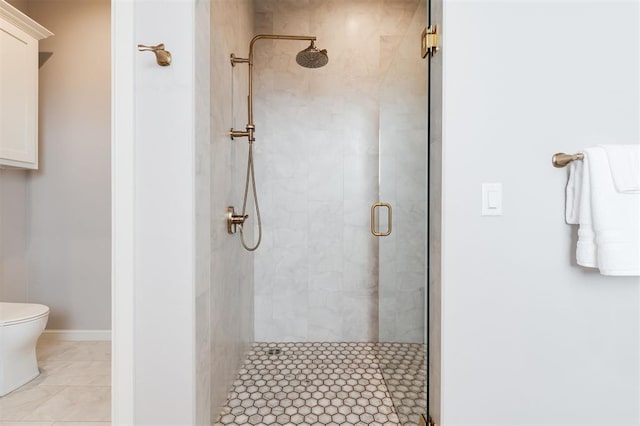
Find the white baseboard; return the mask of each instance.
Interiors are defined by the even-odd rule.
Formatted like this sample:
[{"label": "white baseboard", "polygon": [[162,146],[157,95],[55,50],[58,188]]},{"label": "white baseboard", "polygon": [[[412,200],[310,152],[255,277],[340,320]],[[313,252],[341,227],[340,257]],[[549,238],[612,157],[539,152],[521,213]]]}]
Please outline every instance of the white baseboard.
[{"label": "white baseboard", "polygon": [[111,330],[50,330],[48,329],[43,332],[42,339],[52,340],[75,341],[111,341]]}]

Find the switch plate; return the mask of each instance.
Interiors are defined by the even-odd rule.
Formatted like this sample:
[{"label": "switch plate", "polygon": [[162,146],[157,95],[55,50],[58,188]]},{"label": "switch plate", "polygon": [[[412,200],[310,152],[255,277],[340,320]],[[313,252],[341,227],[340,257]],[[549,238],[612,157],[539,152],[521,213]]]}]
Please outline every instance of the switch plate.
[{"label": "switch plate", "polygon": [[482,183],[482,216],[497,216],[502,215],[502,183]]}]

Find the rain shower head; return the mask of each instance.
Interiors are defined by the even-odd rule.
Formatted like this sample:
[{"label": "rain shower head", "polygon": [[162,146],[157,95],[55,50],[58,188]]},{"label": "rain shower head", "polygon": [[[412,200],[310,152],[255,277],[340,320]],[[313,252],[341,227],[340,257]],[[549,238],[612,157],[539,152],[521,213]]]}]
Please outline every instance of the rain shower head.
[{"label": "rain shower head", "polygon": [[309,47],[299,52],[296,56],[296,62],[301,66],[307,68],[320,68],[328,63],[328,57],[326,49],[321,50],[317,49],[315,45],[315,41],[311,41],[311,43]]},{"label": "rain shower head", "polygon": [[249,67],[248,75],[249,79],[248,110],[248,123],[245,131],[236,130],[232,128],[229,134],[232,140],[236,137],[247,137],[251,144],[254,140],[255,126],[253,120],[253,92],[254,46],[257,41],[265,39],[276,40],[311,41],[310,46],[297,54],[296,61],[300,66],[307,68],[318,68],[328,64],[328,59],[327,50],[318,50],[315,45],[316,36],[296,35],[268,34],[259,34],[254,36],[249,45],[249,54],[248,58],[239,58],[231,53],[231,65],[234,66],[239,63],[247,63]]}]

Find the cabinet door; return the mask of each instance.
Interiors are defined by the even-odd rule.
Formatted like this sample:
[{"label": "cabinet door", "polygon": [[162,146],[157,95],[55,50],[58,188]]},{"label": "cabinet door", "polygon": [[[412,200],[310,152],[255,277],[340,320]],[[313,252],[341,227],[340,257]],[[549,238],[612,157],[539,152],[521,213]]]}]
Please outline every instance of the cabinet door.
[{"label": "cabinet door", "polygon": [[14,26],[0,19],[0,164],[33,169],[37,168],[37,104],[38,82],[38,41]]}]

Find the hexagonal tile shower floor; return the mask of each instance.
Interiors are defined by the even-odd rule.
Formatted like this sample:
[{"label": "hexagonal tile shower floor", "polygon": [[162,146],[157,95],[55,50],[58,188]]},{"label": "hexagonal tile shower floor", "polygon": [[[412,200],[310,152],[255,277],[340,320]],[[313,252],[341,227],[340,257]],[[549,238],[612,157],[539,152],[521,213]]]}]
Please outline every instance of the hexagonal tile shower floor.
[{"label": "hexagonal tile shower floor", "polygon": [[418,425],[419,414],[425,411],[424,376],[424,346],[420,344],[380,343],[256,343],[248,355],[216,424],[217,425]]}]

